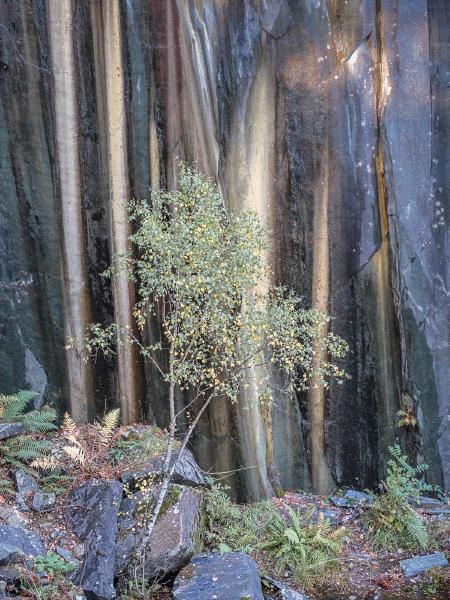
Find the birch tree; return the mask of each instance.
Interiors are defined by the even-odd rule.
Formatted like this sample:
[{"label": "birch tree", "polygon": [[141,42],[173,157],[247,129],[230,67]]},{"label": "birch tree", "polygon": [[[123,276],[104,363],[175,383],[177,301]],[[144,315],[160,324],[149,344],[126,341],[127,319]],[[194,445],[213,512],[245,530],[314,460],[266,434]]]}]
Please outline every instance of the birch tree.
[{"label": "birch tree", "polygon": [[[158,315],[161,322],[161,339],[148,346],[128,328],[116,323],[105,328],[98,324],[92,325],[87,347],[89,353],[113,351],[115,341],[127,334],[145,359],[152,363],[166,383],[169,418],[167,445],[163,466],[163,478],[158,491],[157,498],[142,541],[142,548],[148,543],[176,467],[199,421],[211,402],[238,402],[248,370],[256,366],[273,365],[280,370],[286,383],[283,390],[288,396],[298,390],[306,390],[310,381],[324,385],[331,376],[341,380],[345,375],[336,362],[347,350],[347,343],[331,333],[321,336],[322,324],[330,319],[322,312],[305,308],[301,299],[287,288],[274,288],[264,295],[257,292],[257,284],[265,274],[264,256],[268,241],[268,233],[255,213],[249,211],[227,214],[218,188],[194,168],[181,164],[176,191],[152,190],[150,200],[130,202],[130,216],[135,228],[131,238],[134,249],[133,256],[117,257],[111,272],[124,267],[137,288],[137,300],[133,312],[138,330],[144,331],[150,315]],[[271,383],[268,378],[261,385],[259,403],[272,403]],[[175,400],[177,390],[188,394],[189,404],[177,413]],[[173,462],[174,442],[178,437],[181,443]],[[316,356],[318,351],[328,359],[318,363]],[[190,418],[185,426],[187,410]]]}]

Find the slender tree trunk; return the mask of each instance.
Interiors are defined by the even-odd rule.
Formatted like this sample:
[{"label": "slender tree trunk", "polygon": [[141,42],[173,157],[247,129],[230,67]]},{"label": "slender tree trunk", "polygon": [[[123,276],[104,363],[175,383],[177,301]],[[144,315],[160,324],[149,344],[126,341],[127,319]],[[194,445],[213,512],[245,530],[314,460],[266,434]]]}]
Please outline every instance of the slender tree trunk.
[{"label": "slender tree trunk", "polygon": [[[164,475],[163,479],[155,506],[153,510],[151,519],[147,526],[145,535],[142,541],[137,555],[143,554],[145,548],[149,542],[151,535],[153,531],[163,503],[168,491],[170,483],[178,463],[181,458],[192,435],[201,417],[209,405],[215,394],[211,394],[205,401],[190,426],[183,439],[183,441],[177,453],[177,458],[173,461],[172,465]],[[170,464],[173,446],[173,440],[169,451],[170,436],[164,464]]]}]

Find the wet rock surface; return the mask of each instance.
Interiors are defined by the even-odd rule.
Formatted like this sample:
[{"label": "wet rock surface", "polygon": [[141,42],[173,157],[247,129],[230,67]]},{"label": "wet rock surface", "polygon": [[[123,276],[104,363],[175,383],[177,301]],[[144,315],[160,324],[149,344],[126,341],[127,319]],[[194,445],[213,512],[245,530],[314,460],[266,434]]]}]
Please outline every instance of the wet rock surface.
[{"label": "wet rock surface", "polygon": [[81,585],[88,599],[99,600],[110,600],[115,597],[114,580],[115,550],[117,531],[117,517],[122,498],[123,488],[122,484],[114,480],[90,480],[70,493],[65,510],[65,515],[70,528],[86,545],[86,554],[82,563],[71,578],[77,585]]},{"label": "wet rock surface", "polygon": [[445,567],[449,564],[445,556],[441,551],[433,554],[415,557],[401,561],[400,562],[401,569],[406,577],[413,577],[421,574],[434,567]]},{"label": "wet rock surface", "polygon": [[[392,444],[396,411],[408,401],[418,408],[417,438],[436,483],[450,482],[449,362],[450,358],[449,320],[449,155],[450,108],[448,99],[450,6],[447,0],[401,2],[395,11],[389,2],[341,3],[284,0],[200,2],[182,0],[173,4],[125,2],[120,17],[120,41],[126,49],[116,71],[129,82],[120,99],[129,120],[123,142],[121,184],[132,196],[144,197],[157,172],[173,173],[177,157],[184,156],[220,182],[227,204],[238,198],[239,208],[258,205],[264,219],[274,223],[274,255],[280,281],[305,295],[308,303],[317,284],[314,272],[317,257],[314,224],[321,220],[329,260],[323,270],[336,332],[344,336],[353,350],[345,366],[353,379],[329,389],[328,457],[337,484],[369,486],[377,484],[387,445]],[[118,379],[112,364],[95,365],[83,379],[64,354],[64,325],[91,303],[97,320],[109,322],[119,296],[99,274],[110,264],[110,248],[115,246],[108,220],[112,200],[107,173],[113,171],[104,120],[115,118],[114,107],[106,102],[105,70],[86,31],[103,40],[97,12],[79,9],[61,39],[83,56],[66,83],[74,86],[79,108],[72,119],[57,120],[53,93],[54,77],[49,40],[58,20],[39,3],[28,12],[19,1],[0,4],[4,39],[1,74],[0,154],[3,158],[0,196],[2,268],[0,315],[2,380],[6,390],[25,385],[39,373],[51,402],[68,396],[68,380],[74,378],[93,411],[117,392]],[[203,468],[224,471],[252,465],[251,441],[262,426],[261,415],[242,411],[231,414],[213,405],[196,443]],[[275,461],[286,489],[308,488],[307,451],[302,426],[308,414],[299,403],[287,411],[280,401],[272,423]],[[67,172],[67,182],[74,191],[81,218],[68,232],[61,230],[60,214],[66,200],[58,179],[68,148],[57,151],[54,137],[65,138],[61,126],[75,132],[73,156],[79,156],[79,167]],[[60,273],[65,260],[75,272],[77,264],[83,265],[86,299],[73,305]],[[239,472],[240,491],[255,499],[263,494],[266,465],[262,459],[257,478],[250,469]],[[159,420],[166,412],[165,390],[151,373],[137,373],[135,379],[151,380],[150,409]],[[64,257],[65,236],[86,241],[77,253]],[[328,213],[324,220],[317,218],[322,188]],[[100,380],[95,399],[87,380],[93,375]],[[236,430],[239,440],[227,440],[225,431]],[[255,132],[265,131],[263,141]]]},{"label": "wet rock surface", "polygon": [[259,573],[255,562],[247,555],[240,553],[228,553],[223,555],[215,554],[207,554],[195,556],[189,564],[179,574],[174,582],[173,593],[175,600],[198,600],[202,598],[226,600],[264,600]]}]

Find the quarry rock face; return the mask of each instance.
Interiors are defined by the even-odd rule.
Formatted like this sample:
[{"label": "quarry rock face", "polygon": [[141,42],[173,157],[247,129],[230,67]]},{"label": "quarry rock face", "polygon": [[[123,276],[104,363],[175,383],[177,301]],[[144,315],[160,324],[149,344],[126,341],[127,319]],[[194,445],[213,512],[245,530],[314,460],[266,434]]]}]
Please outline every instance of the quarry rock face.
[{"label": "quarry rock face", "polygon": [[[157,374],[137,361],[133,348],[120,348],[119,356],[84,365],[79,352],[64,353],[65,337],[79,335],[85,322],[129,318],[133,290],[121,280],[114,285],[99,275],[110,263],[112,252],[122,252],[129,230],[123,199],[148,195],[149,186],[173,186],[178,158],[196,161],[202,170],[217,180],[229,209],[254,208],[274,233],[269,257],[274,282],[293,287],[308,303],[332,313],[334,330],[348,340],[351,349],[344,366],[352,378],[341,385],[332,384],[325,397],[326,458],[333,482],[361,489],[375,485],[384,473],[386,451],[398,432],[405,450],[430,464],[430,481],[450,486],[450,424],[449,420],[450,354],[449,250],[450,132],[450,6],[447,0],[324,2],[305,0],[180,1],[114,0],[103,3],[56,1],[31,0],[0,5],[0,165],[0,394],[31,386],[82,421],[104,411],[106,405],[120,403],[125,421],[136,421],[141,409],[162,426],[167,424],[166,391]],[[310,431],[305,399],[278,399],[268,422],[251,396],[234,406],[213,402],[196,436],[194,452],[203,469],[218,472],[239,470],[232,484],[249,500],[271,493],[270,472],[279,472],[281,485],[293,489],[311,486],[307,455]],[[419,424],[414,430],[396,429],[397,411],[412,407]]]}]

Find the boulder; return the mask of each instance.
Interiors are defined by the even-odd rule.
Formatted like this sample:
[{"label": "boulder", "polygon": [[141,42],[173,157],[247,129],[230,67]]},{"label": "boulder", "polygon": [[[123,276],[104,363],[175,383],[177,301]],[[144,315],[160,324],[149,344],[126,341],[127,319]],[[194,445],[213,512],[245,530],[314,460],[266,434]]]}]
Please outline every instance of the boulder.
[{"label": "boulder", "polygon": [[25,498],[33,493],[38,490],[38,484],[36,479],[30,474],[23,470],[20,469],[14,472],[14,480],[17,492],[24,498]]},{"label": "boulder", "polygon": [[189,488],[181,488],[179,497],[173,505],[162,514],[156,524],[149,542],[149,547],[146,551],[144,570],[146,577],[151,579],[163,574],[175,572],[188,563],[195,552],[198,541],[203,492]]},{"label": "boulder", "polygon": [[437,552],[433,554],[415,557],[400,561],[400,565],[405,577],[413,577],[422,573],[434,567],[447,566],[448,562],[445,556],[442,552]]},{"label": "boulder", "polygon": [[233,600],[264,600],[262,588],[256,564],[252,558],[245,554],[236,552],[224,554],[207,554],[195,556],[192,560],[179,574],[175,580],[173,588],[173,595],[176,600],[198,600],[202,599]]},{"label": "boulder", "polygon": [[133,555],[135,549],[139,544],[144,533],[143,525],[139,523],[140,515],[144,510],[144,503],[148,503],[150,511],[155,498],[157,490],[156,488],[150,488],[145,492],[138,492],[129,497],[124,498],[120,506],[118,518],[118,532],[116,546],[115,569],[116,577],[124,571]]},{"label": "boulder", "polygon": [[343,508],[353,508],[359,506],[363,506],[371,504],[373,501],[372,497],[366,493],[355,490],[350,489],[345,492],[342,496],[331,496],[330,501],[336,506]]},{"label": "boulder", "polygon": [[89,600],[110,600],[115,597],[115,591],[113,583],[114,576],[115,551],[117,532],[117,519],[123,491],[123,486],[116,480],[90,480],[70,493],[65,511],[68,526],[86,545],[86,552],[83,562],[71,578],[76,584],[81,586]]},{"label": "boulder", "polygon": [[18,510],[16,506],[11,506],[6,504],[4,505],[0,505],[0,519],[9,525],[16,527],[21,527],[25,526],[28,522],[28,518]]},{"label": "boulder", "polygon": [[312,518],[313,522],[318,522],[321,520],[328,520],[331,525],[341,524],[343,518],[340,511],[336,510],[326,509],[322,509],[316,508],[312,514]]},{"label": "boulder", "polygon": [[[171,466],[177,459],[177,464],[172,478],[172,482],[177,484],[196,487],[207,485],[203,473],[192,454],[189,450],[185,450],[178,461],[178,453],[174,453],[171,459]],[[153,482],[157,482],[161,480],[163,475],[163,462],[164,460],[162,456],[157,456],[142,464],[135,467],[135,468],[124,471],[121,476],[122,482],[130,487],[135,488],[138,482],[147,479],[152,478]]]},{"label": "boulder", "polygon": [[439,509],[443,507],[445,508],[445,507],[444,503],[439,500],[439,499],[428,497],[421,496],[418,502],[414,502],[415,507],[419,508],[430,509]]},{"label": "boulder", "polygon": [[2,525],[0,528],[0,565],[5,565],[22,560],[26,557],[46,554],[46,550],[40,536],[24,528],[7,525]]},{"label": "boulder", "polygon": [[32,509],[38,512],[45,512],[51,510],[55,506],[56,498],[56,494],[53,492],[45,492],[39,491],[34,494],[32,502]]},{"label": "boulder", "polygon": [[24,431],[24,426],[20,423],[0,423],[0,440],[6,439],[20,434]]}]

